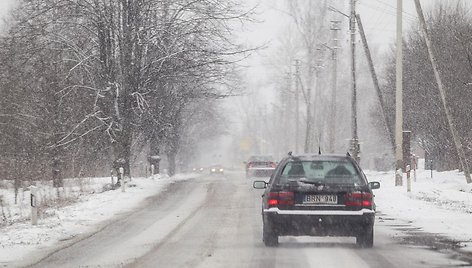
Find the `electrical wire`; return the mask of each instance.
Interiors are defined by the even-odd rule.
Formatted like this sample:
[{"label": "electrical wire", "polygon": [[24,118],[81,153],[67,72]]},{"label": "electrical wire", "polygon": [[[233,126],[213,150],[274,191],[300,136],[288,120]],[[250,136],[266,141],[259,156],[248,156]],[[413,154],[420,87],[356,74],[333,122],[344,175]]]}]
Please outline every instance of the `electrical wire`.
[{"label": "electrical wire", "polygon": [[[388,3],[386,3],[381,0],[377,0],[379,4],[380,3],[383,4],[383,5],[388,7],[396,11],[396,6],[394,6]],[[413,14],[405,11],[403,10],[402,9],[402,13],[407,16],[413,19],[416,19],[417,18],[416,15]]]},{"label": "electrical wire", "polygon": [[[370,5],[371,3],[370,1],[369,4],[363,2],[359,2],[361,5],[370,9],[381,12],[388,15],[395,16],[396,16],[396,8],[393,7],[389,5],[387,5],[383,7]],[[415,17],[410,14],[403,11],[404,15],[405,14],[404,18],[410,21],[416,21],[416,17]],[[376,0],[379,2],[374,2],[377,3],[381,3],[385,4],[385,3],[380,1],[381,0]]]}]

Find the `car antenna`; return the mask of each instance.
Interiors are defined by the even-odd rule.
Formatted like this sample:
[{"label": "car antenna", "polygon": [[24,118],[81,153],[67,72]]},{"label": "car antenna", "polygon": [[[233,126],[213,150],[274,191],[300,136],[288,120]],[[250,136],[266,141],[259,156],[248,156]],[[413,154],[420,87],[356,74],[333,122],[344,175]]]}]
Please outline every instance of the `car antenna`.
[{"label": "car antenna", "polygon": [[319,149],[318,154],[321,155],[321,147],[319,145]]},{"label": "car antenna", "polygon": [[346,152],[346,156],[351,157],[351,154],[348,152]]},{"label": "car antenna", "polygon": [[288,154],[288,156],[292,156],[292,151],[289,151]]}]

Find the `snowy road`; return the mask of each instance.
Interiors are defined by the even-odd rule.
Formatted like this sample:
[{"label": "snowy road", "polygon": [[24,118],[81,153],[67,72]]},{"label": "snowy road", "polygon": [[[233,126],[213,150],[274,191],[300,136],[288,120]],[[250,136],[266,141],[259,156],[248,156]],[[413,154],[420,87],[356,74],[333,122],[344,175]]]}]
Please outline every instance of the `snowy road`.
[{"label": "snowy road", "polygon": [[142,209],[131,214],[125,214],[122,219],[87,238],[48,256],[32,267],[228,267],[410,267],[465,267],[463,262],[451,259],[446,255],[420,247],[413,247],[399,244],[391,238],[396,226],[390,222],[377,220],[375,232],[376,237],[374,249],[356,249],[354,238],[340,238],[282,237],[278,248],[266,248],[261,241],[260,191],[251,188],[251,183],[245,179],[243,173],[233,173],[222,176],[208,177],[173,183],[162,194],[147,200]]}]

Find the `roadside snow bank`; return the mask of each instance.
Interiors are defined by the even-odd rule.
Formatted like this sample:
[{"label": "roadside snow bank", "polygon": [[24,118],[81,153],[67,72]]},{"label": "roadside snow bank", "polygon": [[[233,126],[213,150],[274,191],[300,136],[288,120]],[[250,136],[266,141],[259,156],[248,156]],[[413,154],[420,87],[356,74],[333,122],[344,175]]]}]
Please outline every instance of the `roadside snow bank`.
[{"label": "roadside snow bank", "polygon": [[390,217],[404,221],[425,232],[440,234],[458,241],[463,241],[465,246],[467,243],[472,248],[472,230],[470,227],[472,224],[472,185],[468,185],[465,180],[463,173],[457,171],[439,172],[433,171],[433,179],[429,170],[418,170],[416,182],[414,181],[412,172],[411,192],[407,193],[406,182],[406,177],[404,175],[403,186],[394,186],[394,172],[382,172],[366,171],[369,181],[381,181],[381,188],[374,191],[377,207],[378,214],[385,214]]},{"label": "roadside snow bank", "polygon": [[[77,195],[77,200],[70,204],[56,209],[48,208],[46,212],[47,217],[39,219],[38,225],[32,226],[30,220],[21,218],[6,226],[0,227],[0,266],[7,265],[13,261],[20,260],[26,255],[38,249],[43,249],[53,245],[59,241],[63,241],[71,239],[77,236],[91,232],[100,224],[119,214],[128,212],[135,208],[146,198],[157,194],[161,191],[168,185],[178,180],[184,180],[198,176],[194,174],[180,174],[170,178],[133,178],[133,183],[136,187],[128,187],[124,193],[119,189],[111,191],[100,192],[93,190]],[[102,187],[104,183],[109,182],[110,178],[91,178],[90,185]],[[15,207],[13,205],[11,211],[21,210],[21,217],[28,213],[29,208],[21,202]],[[11,193],[7,193],[3,191],[2,195],[12,198]],[[92,190],[98,187],[91,187]],[[12,214],[19,213],[17,211]]]}]

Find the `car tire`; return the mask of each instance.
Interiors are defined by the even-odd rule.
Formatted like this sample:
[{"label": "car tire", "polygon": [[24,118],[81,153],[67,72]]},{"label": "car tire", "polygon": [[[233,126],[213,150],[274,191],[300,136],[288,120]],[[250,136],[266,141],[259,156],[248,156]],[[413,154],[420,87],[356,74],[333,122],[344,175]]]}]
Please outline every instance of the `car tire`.
[{"label": "car tire", "polygon": [[356,238],[356,245],[362,248],[371,248],[373,247],[374,239],[374,235],[373,226],[371,227],[369,227],[362,232],[362,233],[357,235]]},{"label": "car tire", "polygon": [[273,231],[268,224],[264,223],[263,226],[263,241],[266,247],[274,247],[278,246],[278,235],[274,232]]}]

